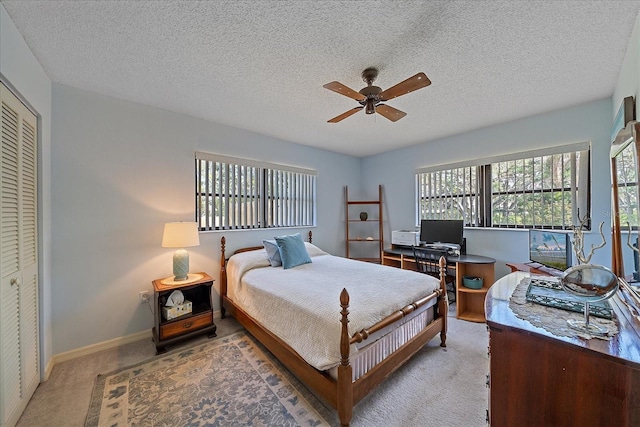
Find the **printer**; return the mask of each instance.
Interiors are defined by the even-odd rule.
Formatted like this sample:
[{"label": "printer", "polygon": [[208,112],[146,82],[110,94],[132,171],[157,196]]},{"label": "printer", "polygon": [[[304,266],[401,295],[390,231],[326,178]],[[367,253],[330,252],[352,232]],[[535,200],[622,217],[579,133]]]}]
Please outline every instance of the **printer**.
[{"label": "printer", "polygon": [[418,246],[420,242],[419,243],[419,238],[420,232],[412,230],[397,230],[392,232],[392,245],[413,246]]}]

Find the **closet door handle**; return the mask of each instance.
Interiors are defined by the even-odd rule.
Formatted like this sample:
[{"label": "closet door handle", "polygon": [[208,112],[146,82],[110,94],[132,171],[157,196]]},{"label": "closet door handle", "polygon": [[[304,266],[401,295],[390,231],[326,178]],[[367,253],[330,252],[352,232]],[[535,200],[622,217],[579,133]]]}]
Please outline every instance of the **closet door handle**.
[{"label": "closet door handle", "polygon": [[11,286],[19,286],[20,284],[20,280],[17,278],[12,278],[10,281]]}]

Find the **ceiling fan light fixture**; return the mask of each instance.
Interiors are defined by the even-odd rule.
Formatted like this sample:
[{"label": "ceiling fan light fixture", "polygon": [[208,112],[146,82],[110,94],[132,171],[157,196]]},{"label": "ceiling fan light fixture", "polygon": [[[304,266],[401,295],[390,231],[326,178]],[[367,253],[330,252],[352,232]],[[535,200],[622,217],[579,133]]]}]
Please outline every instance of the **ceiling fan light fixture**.
[{"label": "ceiling fan light fixture", "polygon": [[368,114],[373,114],[376,112],[375,109],[375,104],[373,99],[367,99],[365,107],[365,113]]}]

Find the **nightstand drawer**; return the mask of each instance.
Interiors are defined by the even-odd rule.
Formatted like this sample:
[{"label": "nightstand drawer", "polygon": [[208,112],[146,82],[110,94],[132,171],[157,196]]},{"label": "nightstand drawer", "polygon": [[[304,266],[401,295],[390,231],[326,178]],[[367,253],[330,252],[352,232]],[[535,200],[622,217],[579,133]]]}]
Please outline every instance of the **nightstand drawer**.
[{"label": "nightstand drawer", "polygon": [[197,315],[188,317],[183,320],[177,320],[168,324],[160,325],[160,339],[162,340],[194,330],[204,327],[209,326],[213,324],[212,311],[208,311]]}]

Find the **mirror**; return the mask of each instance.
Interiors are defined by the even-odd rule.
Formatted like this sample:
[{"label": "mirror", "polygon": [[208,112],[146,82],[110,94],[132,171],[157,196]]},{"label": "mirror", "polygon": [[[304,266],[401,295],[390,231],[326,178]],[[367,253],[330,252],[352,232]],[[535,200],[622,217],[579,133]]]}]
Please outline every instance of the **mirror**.
[{"label": "mirror", "polygon": [[640,298],[640,266],[639,259],[640,247],[639,188],[640,182],[638,173],[640,140],[640,123],[632,120],[618,132],[611,146],[612,188],[612,203],[613,207],[612,224],[612,271],[634,290]]}]

